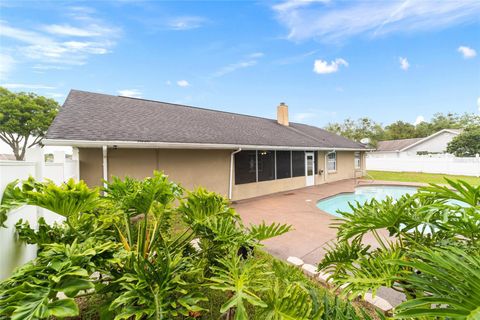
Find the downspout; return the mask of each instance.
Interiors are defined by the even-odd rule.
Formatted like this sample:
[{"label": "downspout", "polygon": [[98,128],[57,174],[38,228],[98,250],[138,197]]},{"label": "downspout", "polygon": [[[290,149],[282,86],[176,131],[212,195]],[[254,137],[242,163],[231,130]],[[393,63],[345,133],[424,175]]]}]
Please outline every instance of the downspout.
[{"label": "downspout", "polygon": [[231,201],[232,198],[233,184],[233,174],[234,166],[233,168],[234,155],[242,150],[242,148],[237,149],[239,150],[233,151],[231,154],[230,163],[230,167],[229,186],[229,192],[228,197]]},{"label": "downspout", "polygon": [[104,182],[103,185],[106,189],[107,186],[108,176],[108,162],[107,151],[107,147],[105,144],[103,147],[102,145],[103,163],[103,178]]}]

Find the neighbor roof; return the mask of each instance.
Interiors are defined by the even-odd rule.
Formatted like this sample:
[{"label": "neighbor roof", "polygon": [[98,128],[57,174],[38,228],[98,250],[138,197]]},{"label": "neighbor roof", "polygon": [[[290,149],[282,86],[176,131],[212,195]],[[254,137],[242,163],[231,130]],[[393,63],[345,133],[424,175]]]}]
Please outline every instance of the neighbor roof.
[{"label": "neighbor roof", "polygon": [[464,130],[460,129],[443,129],[429,136],[421,138],[402,139],[382,141],[378,142],[376,151],[390,152],[397,151],[403,151],[430,139],[431,139],[445,132],[452,133],[456,135],[460,134]]},{"label": "neighbor roof", "polygon": [[419,141],[423,140],[423,138],[411,138],[409,139],[388,140],[386,141],[379,141],[377,145],[376,151],[398,151],[403,149]]},{"label": "neighbor roof", "polygon": [[63,142],[75,146],[86,142],[108,143],[122,142],[127,143],[167,143],[242,146],[265,146],[346,149],[366,149],[363,145],[316,127],[292,122],[289,127],[278,124],[276,120],[169,103],[126,97],[71,90],[62,108],[50,127],[44,141],[45,144],[59,144]]}]

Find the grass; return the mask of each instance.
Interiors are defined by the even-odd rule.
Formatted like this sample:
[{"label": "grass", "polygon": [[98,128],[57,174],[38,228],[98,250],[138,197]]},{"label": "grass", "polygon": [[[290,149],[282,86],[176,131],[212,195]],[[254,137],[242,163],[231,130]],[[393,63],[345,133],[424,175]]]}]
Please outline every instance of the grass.
[{"label": "grass", "polygon": [[472,176],[451,175],[441,174],[424,173],[412,172],[400,172],[378,171],[372,171],[368,170],[368,175],[372,177],[374,180],[397,181],[406,182],[410,182],[429,183],[442,184],[446,183],[445,178],[456,180],[463,180],[471,184],[476,185],[480,185],[480,178]]}]

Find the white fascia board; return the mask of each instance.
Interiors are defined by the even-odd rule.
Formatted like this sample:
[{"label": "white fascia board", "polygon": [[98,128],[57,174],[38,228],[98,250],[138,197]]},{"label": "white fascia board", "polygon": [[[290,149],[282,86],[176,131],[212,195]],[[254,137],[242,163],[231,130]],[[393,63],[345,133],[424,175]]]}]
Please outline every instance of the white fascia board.
[{"label": "white fascia board", "polygon": [[176,149],[235,149],[242,148],[242,150],[259,150],[263,149],[274,150],[297,150],[301,151],[305,150],[334,151],[370,151],[375,149],[353,148],[340,148],[332,147],[328,148],[312,147],[271,146],[259,145],[218,144],[200,143],[187,143],[165,142],[148,142],[126,141],[101,141],[79,140],[47,139],[42,140],[42,144],[49,146],[68,146],[85,148],[100,147],[104,146],[122,148],[153,148]]}]

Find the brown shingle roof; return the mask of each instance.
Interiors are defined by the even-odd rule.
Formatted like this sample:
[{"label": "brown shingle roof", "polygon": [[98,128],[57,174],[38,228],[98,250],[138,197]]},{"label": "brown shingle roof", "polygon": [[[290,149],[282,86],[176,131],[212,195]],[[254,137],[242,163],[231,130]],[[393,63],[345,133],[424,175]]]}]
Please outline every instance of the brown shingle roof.
[{"label": "brown shingle roof", "polygon": [[423,138],[411,138],[409,139],[403,139],[384,141],[380,141],[378,142],[376,151],[398,151],[403,149],[419,141],[425,139]]},{"label": "brown shingle roof", "polygon": [[316,127],[291,122],[289,127],[278,124],[276,120],[193,107],[156,101],[71,90],[61,110],[53,122],[46,135],[46,139],[101,141],[157,142],[188,143],[225,144],[235,145],[303,147],[318,148],[349,148],[364,149],[363,145]]}]

